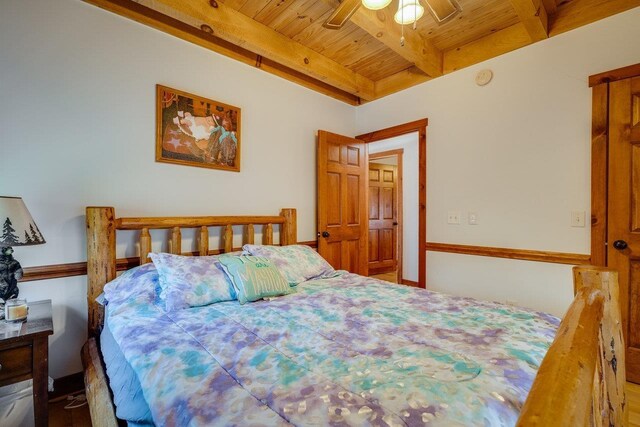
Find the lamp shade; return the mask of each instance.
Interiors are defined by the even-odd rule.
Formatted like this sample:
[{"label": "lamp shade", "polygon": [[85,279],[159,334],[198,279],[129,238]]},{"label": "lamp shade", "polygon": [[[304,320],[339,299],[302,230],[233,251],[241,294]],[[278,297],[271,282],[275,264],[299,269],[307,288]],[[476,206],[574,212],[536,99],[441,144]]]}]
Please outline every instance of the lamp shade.
[{"label": "lamp shade", "polygon": [[398,10],[394,16],[394,20],[399,24],[404,25],[411,24],[415,22],[421,18],[424,14],[424,7],[420,4],[419,0],[400,0]]},{"label": "lamp shade", "polygon": [[0,247],[20,246],[41,244],[46,243],[44,239],[22,199],[18,197],[12,197],[0,196]]},{"label": "lamp shade", "polygon": [[362,3],[365,8],[372,10],[378,10],[382,9],[386,7],[390,4],[392,0],[362,0]]}]

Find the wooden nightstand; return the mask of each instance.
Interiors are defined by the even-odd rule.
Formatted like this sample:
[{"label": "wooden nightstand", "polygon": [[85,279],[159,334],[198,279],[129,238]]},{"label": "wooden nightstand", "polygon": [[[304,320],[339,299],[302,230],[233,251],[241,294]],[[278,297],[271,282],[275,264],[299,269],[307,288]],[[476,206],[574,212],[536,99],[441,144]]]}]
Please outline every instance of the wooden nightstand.
[{"label": "wooden nightstand", "polygon": [[20,324],[7,323],[3,320],[0,321],[0,387],[33,378],[33,391],[35,426],[48,426],[48,336],[53,334],[52,309],[50,300],[28,302],[29,310],[27,321]]}]

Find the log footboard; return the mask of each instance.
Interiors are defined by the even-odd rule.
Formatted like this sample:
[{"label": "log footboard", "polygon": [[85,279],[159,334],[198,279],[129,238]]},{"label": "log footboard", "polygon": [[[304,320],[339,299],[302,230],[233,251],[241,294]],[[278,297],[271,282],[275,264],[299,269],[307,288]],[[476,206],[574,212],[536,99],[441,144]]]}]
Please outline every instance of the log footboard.
[{"label": "log footboard", "polygon": [[582,266],[573,268],[575,298],[559,327],[555,340],[544,358],[521,413],[517,427],[591,426],[626,426],[628,415],[625,392],[625,349],[621,323],[618,280],[618,273],[614,270],[591,266]]},{"label": "log footboard", "polygon": [[84,345],[81,353],[84,372],[85,392],[87,399],[93,427],[117,427],[118,423],[115,413],[111,395],[106,376],[104,370],[96,339],[92,337]]}]

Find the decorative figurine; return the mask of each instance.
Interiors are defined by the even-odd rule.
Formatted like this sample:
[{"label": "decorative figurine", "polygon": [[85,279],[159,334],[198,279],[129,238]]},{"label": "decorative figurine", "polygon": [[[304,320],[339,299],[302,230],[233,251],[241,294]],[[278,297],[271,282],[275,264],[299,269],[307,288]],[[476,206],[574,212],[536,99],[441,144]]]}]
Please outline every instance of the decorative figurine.
[{"label": "decorative figurine", "polygon": [[19,294],[19,290],[17,284],[24,274],[20,264],[13,256],[13,247],[1,247],[0,264],[0,298],[4,301],[14,298],[17,298]]}]

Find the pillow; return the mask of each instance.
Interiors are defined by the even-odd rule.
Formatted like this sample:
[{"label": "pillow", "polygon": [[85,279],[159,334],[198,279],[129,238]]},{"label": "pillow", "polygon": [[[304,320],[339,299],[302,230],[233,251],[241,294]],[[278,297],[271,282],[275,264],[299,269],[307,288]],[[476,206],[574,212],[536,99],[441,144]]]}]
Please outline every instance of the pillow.
[{"label": "pillow", "polygon": [[267,297],[274,297],[288,294],[292,292],[291,288],[285,279],[275,266],[266,258],[252,256],[220,256],[219,261],[223,269],[232,281],[237,293],[238,301],[242,304],[255,301]]},{"label": "pillow", "polygon": [[232,284],[224,272],[220,269],[217,256],[185,256],[162,253],[153,253],[149,255],[158,271],[160,284],[167,311],[173,311],[191,307],[207,305],[218,302],[227,301],[236,299],[235,292]]},{"label": "pillow", "polygon": [[242,246],[244,250],[254,256],[259,256],[267,258],[277,267],[287,280],[292,287],[307,280],[319,278],[325,278],[334,276],[336,272],[332,266],[321,256],[309,246],[303,245],[274,246],[260,245],[247,245]]},{"label": "pillow", "polygon": [[151,303],[161,303],[159,296],[161,290],[160,288],[158,271],[153,263],[147,263],[137,267],[127,270],[115,279],[105,285],[103,291],[104,297],[103,302],[119,304],[125,303],[134,299],[141,301],[147,301]]}]

